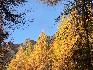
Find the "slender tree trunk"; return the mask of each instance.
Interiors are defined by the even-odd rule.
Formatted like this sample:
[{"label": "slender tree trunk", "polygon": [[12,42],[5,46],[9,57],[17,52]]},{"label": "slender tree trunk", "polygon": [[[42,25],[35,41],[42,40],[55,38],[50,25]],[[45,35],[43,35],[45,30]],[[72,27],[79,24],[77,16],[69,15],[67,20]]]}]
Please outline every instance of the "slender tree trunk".
[{"label": "slender tree trunk", "polygon": [[0,44],[3,40],[2,34],[3,36],[4,33],[3,32],[4,28],[3,30],[3,24],[1,16],[0,17]]}]

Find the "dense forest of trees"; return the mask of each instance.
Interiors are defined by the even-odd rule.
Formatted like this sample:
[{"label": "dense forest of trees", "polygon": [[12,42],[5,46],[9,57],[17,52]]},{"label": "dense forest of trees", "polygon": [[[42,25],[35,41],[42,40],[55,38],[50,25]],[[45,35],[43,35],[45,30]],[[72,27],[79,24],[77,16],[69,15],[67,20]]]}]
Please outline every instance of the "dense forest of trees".
[{"label": "dense forest of trees", "polygon": [[[60,23],[58,29],[58,30],[54,35],[53,37],[50,37],[46,35],[46,34],[42,32],[36,43],[33,44],[31,41],[27,42],[26,45],[20,45],[19,49],[15,56],[11,61],[7,67],[7,70],[93,70],[93,0],[67,0],[69,1],[64,0],[65,1],[67,2],[66,7],[64,10],[63,16],[62,14],[60,17]],[[24,0],[18,0],[11,2],[1,0],[0,4],[1,6],[0,8],[1,14],[0,16],[3,17],[2,14],[3,13],[4,13],[6,17],[4,18],[8,18],[8,21],[12,21],[15,24],[16,21],[15,20],[18,15],[11,14],[6,8],[10,3],[15,4],[15,2],[19,3],[19,5],[21,1],[24,2]],[[39,0],[43,2],[43,3],[47,3],[47,4],[52,6],[55,5],[63,0]],[[0,23],[4,25],[3,19],[1,17]],[[5,34],[3,33],[3,29],[0,29],[1,30],[0,34],[4,34],[3,37]],[[1,41],[1,36],[0,38],[0,42],[2,42],[4,38],[4,36]],[[1,27],[3,28],[2,25]]]},{"label": "dense forest of trees", "polygon": [[[92,54],[89,56],[88,57],[89,53],[87,52],[93,53],[91,52],[92,48],[92,46],[89,52],[89,49],[87,45],[86,47],[87,42],[86,37],[86,32],[83,26],[83,23],[82,16],[77,15],[77,10],[72,10],[71,14],[68,16],[64,16],[60,19],[62,19],[60,22],[58,29],[58,31],[54,34],[53,39],[51,37],[50,38],[47,36],[43,33],[41,33],[39,38],[36,44],[32,46],[33,45],[29,44],[31,42],[28,42],[29,46],[24,49],[24,47],[20,47],[20,48],[17,54],[16,53],[16,57],[13,59],[12,60],[9,65],[7,69],[10,70],[20,70],[18,69],[24,70],[28,70],[26,69],[31,70],[92,70],[93,68],[92,57],[93,59]],[[89,35],[90,38],[88,38],[90,43],[90,45],[92,45],[92,31]],[[93,22],[92,22],[91,22],[89,26],[87,27],[92,30],[92,26],[91,26]],[[49,39],[50,39],[51,38],[51,39],[52,43],[49,43]],[[93,21],[93,17],[92,18],[91,16],[92,20]],[[78,20],[78,24],[77,22]],[[28,49],[29,48],[31,49]]]}]

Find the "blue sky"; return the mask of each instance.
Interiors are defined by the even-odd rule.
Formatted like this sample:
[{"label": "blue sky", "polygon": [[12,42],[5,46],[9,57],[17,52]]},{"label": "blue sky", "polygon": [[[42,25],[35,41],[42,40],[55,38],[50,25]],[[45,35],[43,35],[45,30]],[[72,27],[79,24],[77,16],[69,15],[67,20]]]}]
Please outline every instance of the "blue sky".
[{"label": "blue sky", "polygon": [[[27,12],[25,16],[24,15],[26,22],[26,23],[27,24],[19,29],[14,29],[16,30],[12,33],[11,37],[10,35],[9,38],[5,41],[11,41],[9,40],[14,41],[14,43],[21,43],[25,41],[25,39],[29,38],[36,41],[37,40],[39,35],[42,31],[46,33],[47,35],[52,36],[57,30],[57,25],[53,25],[55,24],[55,20],[60,14],[60,13],[63,9],[63,8],[62,4],[58,4],[58,5],[51,7],[52,6],[48,6],[45,4],[40,3],[38,0],[26,0],[29,2],[25,3],[25,5],[19,7],[15,7],[15,9],[19,12]],[[29,20],[33,19],[34,17],[34,22],[30,22],[27,20]],[[31,26],[27,27],[26,25],[28,24]],[[12,38],[12,36],[14,40],[11,40]],[[15,13],[17,13],[16,10]],[[23,27],[24,29],[24,30],[22,29]],[[28,12],[26,11],[29,10]],[[10,31],[11,33],[11,30]]]}]

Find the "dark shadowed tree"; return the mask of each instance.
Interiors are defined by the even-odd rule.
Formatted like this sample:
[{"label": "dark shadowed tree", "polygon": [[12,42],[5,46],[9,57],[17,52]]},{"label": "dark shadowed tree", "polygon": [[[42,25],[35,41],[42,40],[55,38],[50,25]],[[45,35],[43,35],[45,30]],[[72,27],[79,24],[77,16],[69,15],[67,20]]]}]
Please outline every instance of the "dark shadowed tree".
[{"label": "dark shadowed tree", "polygon": [[[22,4],[27,1],[23,0],[0,0],[0,45],[2,41],[3,43],[3,40],[7,38],[8,37],[8,33],[7,31],[6,33],[4,28],[8,26],[9,30],[12,26],[19,24],[20,22],[18,21],[21,21],[17,19],[22,17],[21,16],[20,14],[12,14],[14,13],[10,11],[9,7],[13,5],[16,6],[20,5],[18,4]],[[12,22],[10,23],[7,22]],[[23,23],[22,22],[22,24],[23,24]]]}]

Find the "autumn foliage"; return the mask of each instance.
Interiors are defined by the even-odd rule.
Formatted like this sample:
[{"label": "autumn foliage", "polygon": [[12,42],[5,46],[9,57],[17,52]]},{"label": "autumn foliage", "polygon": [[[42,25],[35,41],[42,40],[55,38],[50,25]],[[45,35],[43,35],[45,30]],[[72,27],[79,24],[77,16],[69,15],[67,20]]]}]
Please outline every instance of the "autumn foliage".
[{"label": "autumn foliage", "polygon": [[[88,22],[88,28],[87,26],[89,33],[88,37],[89,43],[87,43],[86,31],[82,20],[82,16],[78,15],[77,16],[77,11],[75,10],[73,10],[71,14],[68,16],[63,16],[58,27],[58,31],[55,33],[53,37],[49,37],[44,33],[42,32],[39,37],[36,43],[37,44],[32,45],[32,44],[33,43],[29,42],[25,45],[28,47],[22,46],[20,46],[19,50],[15,56],[11,61],[8,67],[7,66],[7,70],[88,70],[89,68],[88,63],[87,65],[88,60],[86,59],[89,59],[88,55],[89,51],[91,53],[91,57],[90,58],[92,58],[92,52],[88,50],[90,49],[86,46],[87,44],[91,45],[91,46],[90,50],[92,50],[93,44],[92,45],[93,39],[93,17],[90,17],[91,21],[92,22]],[[92,59],[90,60],[90,62],[92,68]],[[52,42],[52,43],[49,42],[53,41]],[[49,41],[50,40],[52,41]]]}]

